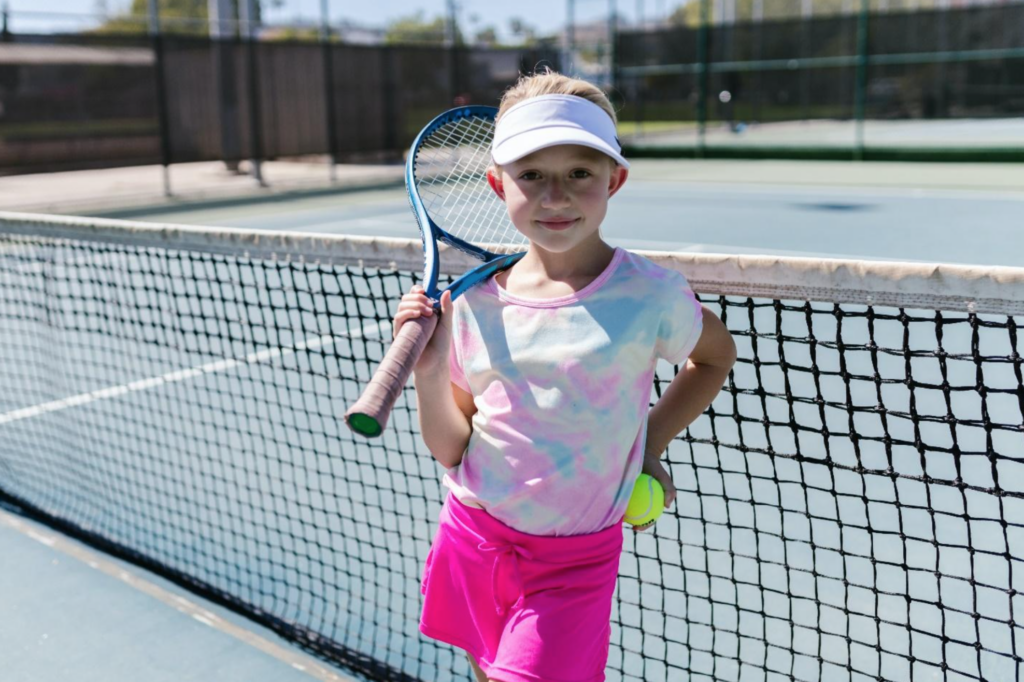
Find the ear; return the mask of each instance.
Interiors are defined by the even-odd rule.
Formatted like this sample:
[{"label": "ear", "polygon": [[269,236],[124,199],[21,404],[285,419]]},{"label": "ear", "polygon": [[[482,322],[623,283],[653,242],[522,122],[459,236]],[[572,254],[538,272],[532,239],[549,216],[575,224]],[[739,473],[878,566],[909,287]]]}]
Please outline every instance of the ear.
[{"label": "ear", "polygon": [[503,185],[503,179],[500,173],[496,171],[493,167],[489,167],[486,172],[488,182],[492,189],[499,197],[503,202],[505,199],[505,195]]},{"label": "ear", "polygon": [[610,176],[609,185],[609,197],[613,196],[624,184],[628,176],[628,170],[620,165],[615,165]]}]

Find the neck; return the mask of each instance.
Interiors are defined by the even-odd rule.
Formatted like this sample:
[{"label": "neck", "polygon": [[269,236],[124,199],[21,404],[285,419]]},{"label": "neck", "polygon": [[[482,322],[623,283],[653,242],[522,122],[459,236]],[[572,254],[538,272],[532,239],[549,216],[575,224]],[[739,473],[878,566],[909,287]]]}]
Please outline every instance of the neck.
[{"label": "neck", "polygon": [[566,252],[552,252],[532,244],[527,253],[517,265],[522,270],[544,275],[553,281],[568,281],[575,277],[588,276],[597,276],[610,264],[615,249],[599,238],[592,243],[582,244]]}]

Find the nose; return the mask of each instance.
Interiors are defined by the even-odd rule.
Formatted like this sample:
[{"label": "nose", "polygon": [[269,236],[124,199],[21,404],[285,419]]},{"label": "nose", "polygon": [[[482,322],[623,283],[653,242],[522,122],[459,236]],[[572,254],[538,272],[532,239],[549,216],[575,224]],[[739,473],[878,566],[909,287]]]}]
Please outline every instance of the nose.
[{"label": "nose", "polygon": [[560,179],[553,179],[546,184],[543,199],[543,207],[557,209],[569,205],[569,194],[566,188]]}]

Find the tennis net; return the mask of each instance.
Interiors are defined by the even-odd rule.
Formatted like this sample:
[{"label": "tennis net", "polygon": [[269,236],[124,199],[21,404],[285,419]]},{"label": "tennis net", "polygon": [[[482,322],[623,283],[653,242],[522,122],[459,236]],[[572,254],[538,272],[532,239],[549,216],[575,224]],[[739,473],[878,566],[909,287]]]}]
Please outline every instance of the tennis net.
[{"label": "tennis net", "polygon": [[[411,386],[400,400],[383,438],[370,442],[351,436],[340,419],[386,350],[393,306],[422,268],[419,241],[289,234],[1,214],[0,236],[0,500],[79,538],[149,569],[261,623],[359,678],[382,680],[469,680],[465,656],[418,635],[419,578],[443,496],[439,468],[420,440]],[[680,496],[650,534],[627,533],[614,604],[609,680],[1019,680],[1024,670],[1024,393],[1020,331],[1024,319],[1024,270],[708,255],[647,254],[662,265],[680,270],[735,335],[740,359],[722,392],[703,416],[673,442],[665,456]],[[659,366],[653,401],[675,373]],[[456,253],[446,265],[458,272],[465,266]]]}]

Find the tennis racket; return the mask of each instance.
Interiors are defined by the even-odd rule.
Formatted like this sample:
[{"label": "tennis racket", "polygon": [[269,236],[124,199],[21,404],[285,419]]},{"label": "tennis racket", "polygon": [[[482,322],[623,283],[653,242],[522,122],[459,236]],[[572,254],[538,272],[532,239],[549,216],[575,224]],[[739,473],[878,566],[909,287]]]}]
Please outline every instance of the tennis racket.
[{"label": "tennis racket", "polygon": [[345,421],[355,433],[374,438],[382,433],[395,403],[437,325],[442,289],[438,288],[440,254],[439,241],[483,261],[447,286],[453,301],[471,287],[510,266],[523,256],[527,242],[510,221],[504,204],[488,185],[485,172],[491,162],[490,152],[497,109],[493,107],[469,106],[450,110],[437,117],[421,131],[413,143],[406,167],[406,184],[412,209],[418,223],[424,250],[423,288],[438,314],[427,317],[421,316],[405,322],[360,398],[345,414]]}]

